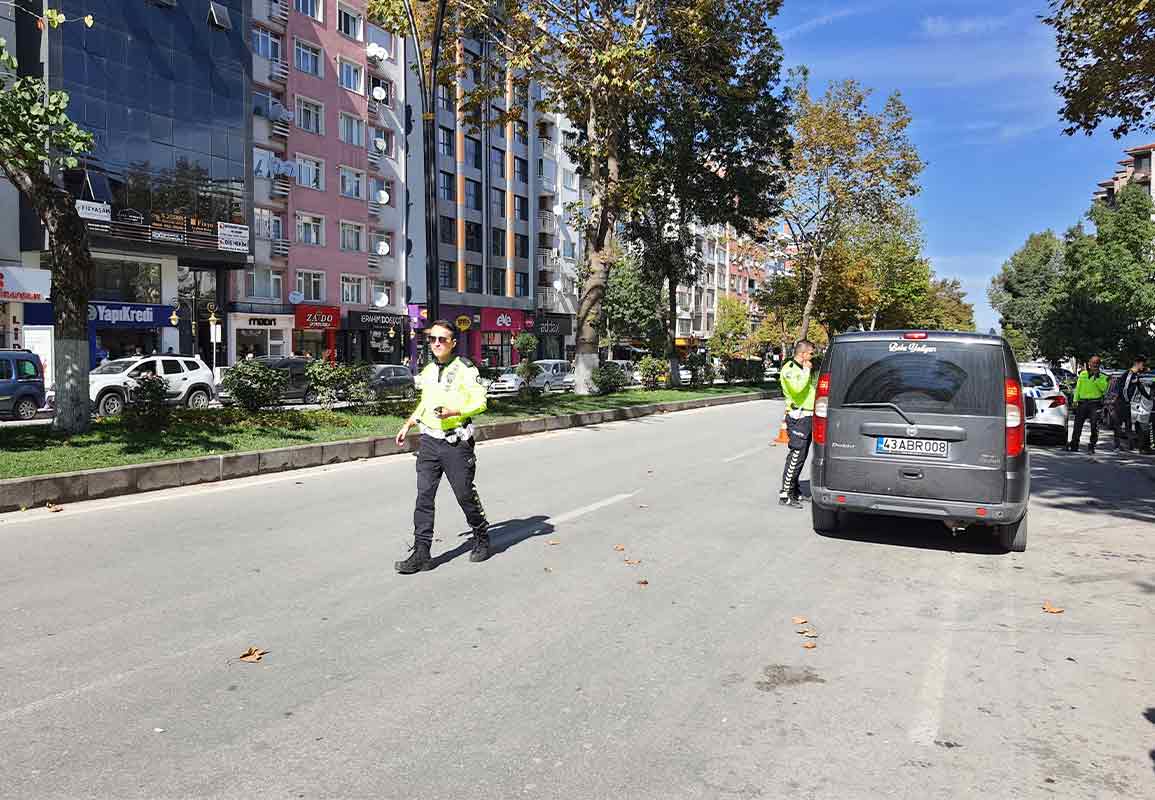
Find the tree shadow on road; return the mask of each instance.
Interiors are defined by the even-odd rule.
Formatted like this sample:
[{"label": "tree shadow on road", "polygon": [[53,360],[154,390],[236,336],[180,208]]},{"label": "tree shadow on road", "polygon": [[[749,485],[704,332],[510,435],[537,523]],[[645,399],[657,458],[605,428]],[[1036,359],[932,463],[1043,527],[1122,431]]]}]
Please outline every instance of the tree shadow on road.
[{"label": "tree shadow on road", "polygon": [[[497,556],[528,539],[551,533],[556,529],[545,515],[537,515],[526,518],[512,519],[493,524],[489,527],[490,545],[490,559]],[[472,535],[470,531],[460,535],[468,538],[453,549],[439,555],[432,559],[434,569],[470,552],[472,548]]]},{"label": "tree shadow on road", "polygon": [[1117,519],[1149,523],[1155,522],[1155,458],[1126,453],[1100,452],[1093,459],[1085,453],[1066,453],[1062,451],[1032,448],[1032,506],[1101,517],[1105,520]]}]

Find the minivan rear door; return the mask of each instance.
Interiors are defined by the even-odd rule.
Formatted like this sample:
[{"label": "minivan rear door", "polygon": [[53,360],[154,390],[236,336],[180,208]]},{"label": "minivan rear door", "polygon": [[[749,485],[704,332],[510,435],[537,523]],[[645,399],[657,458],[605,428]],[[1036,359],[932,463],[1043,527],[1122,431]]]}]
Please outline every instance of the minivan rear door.
[{"label": "minivan rear door", "polygon": [[836,343],[830,357],[830,397],[824,485],[833,490],[902,497],[998,504],[1004,497],[1005,430],[1004,407],[1004,353],[999,345],[953,338],[931,338],[923,341],[890,340],[874,338]]}]

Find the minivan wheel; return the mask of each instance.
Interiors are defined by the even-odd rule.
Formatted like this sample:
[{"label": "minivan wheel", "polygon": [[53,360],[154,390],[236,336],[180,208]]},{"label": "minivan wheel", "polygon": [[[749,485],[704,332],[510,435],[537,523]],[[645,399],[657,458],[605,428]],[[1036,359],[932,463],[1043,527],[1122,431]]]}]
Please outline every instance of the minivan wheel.
[{"label": "minivan wheel", "polygon": [[111,392],[101,397],[98,403],[98,414],[105,417],[118,416],[123,412],[124,406],[124,399],[119,393]]},{"label": "minivan wheel", "polygon": [[26,421],[34,419],[38,410],[36,402],[33,399],[25,397],[17,401],[13,409],[15,417],[20,420]]},{"label": "minivan wheel", "polygon": [[208,407],[209,403],[209,395],[204,389],[194,389],[186,399],[186,407],[194,409],[203,409]]},{"label": "minivan wheel", "polygon": [[1028,517],[1026,513],[1020,520],[1014,523],[997,527],[996,534],[999,546],[1007,552],[1022,552],[1026,551],[1028,528]]},{"label": "minivan wheel", "polygon": [[415,387],[406,387],[403,393],[403,399],[412,399],[415,395]]},{"label": "minivan wheel", "polygon": [[551,384],[547,382],[543,385],[542,392],[544,394],[548,394],[552,392],[552,388]]},{"label": "minivan wheel", "polygon": [[833,533],[838,531],[840,526],[840,518],[838,510],[834,509],[824,509],[812,501],[811,504],[813,529],[819,533]]},{"label": "minivan wheel", "polygon": [[302,404],[309,405],[316,404],[318,396],[314,389],[310,388],[305,391],[302,397]]}]

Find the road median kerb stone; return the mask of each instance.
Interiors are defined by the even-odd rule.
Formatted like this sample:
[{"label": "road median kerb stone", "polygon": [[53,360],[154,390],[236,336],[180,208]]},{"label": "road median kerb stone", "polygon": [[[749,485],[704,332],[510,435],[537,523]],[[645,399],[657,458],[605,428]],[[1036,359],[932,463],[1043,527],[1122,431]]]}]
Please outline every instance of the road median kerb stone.
[{"label": "road median kerb stone", "polygon": [[[404,446],[398,446],[392,437],[378,437],[298,446],[248,453],[238,453],[44,476],[0,480],[0,513],[48,504],[59,504],[232,479],[354,460],[395,455],[415,450],[420,436],[413,432]],[[764,391],[740,395],[623,407],[605,410],[500,422],[477,427],[477,440],[482,441],[638,418],[654,414],[773,398],[774,394]]]}]

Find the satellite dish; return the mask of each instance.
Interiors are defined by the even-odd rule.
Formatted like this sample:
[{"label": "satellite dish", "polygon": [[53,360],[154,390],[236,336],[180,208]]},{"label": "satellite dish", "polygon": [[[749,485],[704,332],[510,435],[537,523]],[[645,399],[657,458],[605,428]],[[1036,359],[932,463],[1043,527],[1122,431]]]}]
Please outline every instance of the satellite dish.
[{"label": "satellite dish", "polygon": [[380,102],[385,101],[388,95],[386,89],[382,86],[377,86],[372,91],[372,95],[374,99]]},{"label": "satellite dish", "polygon": [[390,252],[390,248],[388,242],[384,240],[380,240],[377,245],[377,253],[382,256],[387,256]]},{"label": "satellite dish", "polygon": [[555,280],[553,283],[553,288],[558,291],[561,291],[563,287],[561,280]]},{"label": "satellite dish", "polygon": [[374,42],[369,44],[366,48],[366,54],[369,59],[381,59],[385,53],[381,46]]},{"label": "satellite dish", "polygon": [[288,296],[289,302],[294,305],[299,304],[303,301],[304,297],[303,293],[299,291],[291,291]]},{"label": "satellite dish", "polygon": [[375,299],[374,304],[377,307],[382,308],[388,306],[388,297],[386,293],[382,293]]},{"label": "satellite dish", "polygon": [[390,197],[389,193],[386,189],[382,189],[377,192],[377,202],[383,205],[389,204]]},{"label": "satellite dish", "polygon": [[386,151],[387,147],[387,141],[383,138],[377,138],[374,143],[377,150],[382,153]]}]

